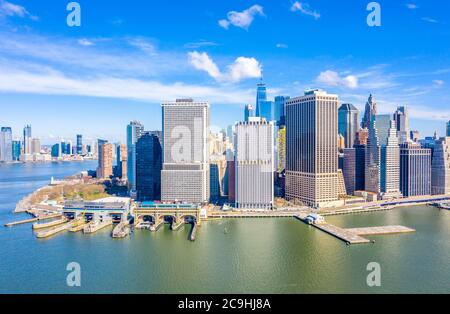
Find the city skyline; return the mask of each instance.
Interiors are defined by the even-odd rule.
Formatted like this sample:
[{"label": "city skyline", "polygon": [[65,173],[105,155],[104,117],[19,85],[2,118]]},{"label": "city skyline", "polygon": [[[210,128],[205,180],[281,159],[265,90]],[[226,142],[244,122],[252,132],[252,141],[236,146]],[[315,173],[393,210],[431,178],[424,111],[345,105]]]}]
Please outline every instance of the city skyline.
[{"label": "city skyline", "polygon": [[[298,96],[307,88],[321,88],[340,96],[341,103],[351,103],[362,112],[368,94],[376,95],[381,114],[394,112],[398,106],[410,106],[411,130],[418,129],[422,135],[445,134],[445,122],[450,120],[450,112],[446,108],[450,95],[446,86],[450,80],[450,69],[442,66],[450,61],[448,41],[438,39],[448,37],[445,12],[449,4],[414,1],[415,7],[402,2],[392,3],[382,0],[382,26],[375,29],[366,25],[366,1],[355,1],[350,4],[309,2],[306,10],[298,10],[290,0],[273,3],[268,1],[225,3],[216,3],[206,11],[204,1],[188,5],[180,1],[174,3],[140,4],[141,10],[110,4],[105,8],[97,3],[82,3],[82,27],[75,29],[64,24],[66,13],[64,5],[47,5],[45,1],[38,2],[11,0],[1,2],[17,4],[18,12],[9,12],[2,6],[0,17],[0,102],[2,106],[1,126],[13,127],[13,137],[19,137],[24,125],[31,124],[44,145],[54,143],[55,137],[75,139],[76,134],[83,134],[84,139],[106,138],[112,142],[125,142],[124,125],[137,118],[152,130],[161,129],[161,120],[156,118],[162,101],[185,97],[208,100],[211,104],[211,125],[223,128],[243,119],[243,106],[248,103],[255,106],[254,88],[263,73],[269,100],[279,95]],[[180,34],[178,26],[167,22],[166,16],[182,19],[186,15],[191,16],[184,32]],[[241,12],[241,20],[228,20],[232,11]],[[422,47],[433,46],[432,52]],[[307,43],[315,49],[305,48]]]}]

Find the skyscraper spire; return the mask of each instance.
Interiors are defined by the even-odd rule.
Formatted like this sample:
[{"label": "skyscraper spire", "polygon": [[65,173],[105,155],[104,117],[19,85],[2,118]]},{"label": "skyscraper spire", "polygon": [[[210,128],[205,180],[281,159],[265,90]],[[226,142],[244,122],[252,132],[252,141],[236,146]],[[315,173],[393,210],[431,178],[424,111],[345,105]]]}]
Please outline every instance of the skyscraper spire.
[{"label": "skyscraper spire", "polygon": [[369,128],[373,116],[374,117],[377,113],[377,106],[375,98],[371,93],[370,95],[367,102],[365,107],[365,111],[363,119],[361,126],[363,128]]}]

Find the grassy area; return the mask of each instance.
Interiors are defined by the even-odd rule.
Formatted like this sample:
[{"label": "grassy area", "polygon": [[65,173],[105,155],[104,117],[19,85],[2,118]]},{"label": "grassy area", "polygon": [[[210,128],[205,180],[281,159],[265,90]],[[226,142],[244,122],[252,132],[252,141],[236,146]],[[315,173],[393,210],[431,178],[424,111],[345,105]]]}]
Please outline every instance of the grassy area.
[{"label": "grassy area", "polygon": [[48,187],[44,188],[39,191],[35,192],[31,198],[31,203],[36,204],[46,200],[53,200],[61,203],[65,199],[75,199],[79,198],[90,201],[99,199],[104,198],[110,196],[106,191],[104,184],[76,184],[74,185],[61,185],[52,187]]}]

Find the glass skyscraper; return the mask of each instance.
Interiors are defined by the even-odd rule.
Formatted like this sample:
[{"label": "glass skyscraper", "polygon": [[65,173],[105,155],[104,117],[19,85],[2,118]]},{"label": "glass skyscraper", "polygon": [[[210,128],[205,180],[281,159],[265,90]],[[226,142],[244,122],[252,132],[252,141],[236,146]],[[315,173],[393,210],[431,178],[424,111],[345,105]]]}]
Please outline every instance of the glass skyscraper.
[{"label": "glass skyscraper", "polygon": [[259,117],[261,116],[261,103],[265,101],[267,101],[267,92],[266,85],[262,82],[260,82],[257,86],[256,106],[256,116]]},{"label": "glass skyscraper", "polygon": [[338,111],[338,133],[344,137],[345,144],[345,148],[351,148],[354,146],[357,133],[359,129],[359,112],[357,108],[351,104],[342,104]]},{"label": "glass skyscraper", "polygon": [[24,127],[23,132],[23,150],[24,154],[31,154],[31,144],[32,132],[31,125],[28,125]]},{"label": "glass skyscraper", "polygon": [[127,164],[127,174],[129,189],[134,191],[136,188],[136,144],[144,129],[143,125],[137,121],[132,121],[127,127],[127,149],[128,153]]},{"label": "glass skyscraper", "polygon": [[284,126],[285,124],[285,102],[291,98],[288,96],[277,96],[275,97],[274,108],[274,119],[277,123],[278,126]]},{"label": "glass skyscraper", "polygon": [[255,115],[255,110],[253,106],[249,104],[245,106],[244,113],[244,121],[248,121],[250,117],[254,117]]},{"label": "glass skyscraper", "polygon": [[77,141],[76,152],[78,155],[82,154],[83,147],[82,140],[82,135],[78,134],[77,137]]},{"label": "glass skyscraper", "polygon": [[13,140],[12,145],[13,161],[18,161],[20,160],[21,152],[21,142],[20,140],[18,141],[14,141]]},{"label": "glass skyscraper", "polygon": [[5,162],[9,162],[13,161],[13,157],[12,136],[12,129],[9,127],[2,127],[0,131],[0,161]]},{"label": "glass skyscraper", "polygon": [[147,201],[160,200],[161,196],[161,180],[162,158],[162,149],[160,139],[156,132],[144,132],[139,138],[136,144],[136,190],[138,199],[142,201]]},{"label": "glass skyscraper", "polygon": [[449,137],[450,137],[450,121],[448,121],[446,127],[446,136]]}]

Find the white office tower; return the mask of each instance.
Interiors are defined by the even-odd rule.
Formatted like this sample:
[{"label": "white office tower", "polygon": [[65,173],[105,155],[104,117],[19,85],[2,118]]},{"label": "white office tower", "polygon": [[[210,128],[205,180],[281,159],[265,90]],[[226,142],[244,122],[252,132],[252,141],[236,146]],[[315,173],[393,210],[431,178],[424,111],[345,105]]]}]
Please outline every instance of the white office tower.
[{"label": "white office tower", "polygon": [[432,162],[432,195],[439,195],[450,194],[450,137],[444,137],[437,141],[434,150]]},{"label": "white office tower", "polygon": [[338,198],[338,107],[339,103],[337,95],[332,95],[320,90],[306,91],[304,96],[291,99],[286,101],[286,196],[288,200],[299,201],[309,206],[318,207],[331,206]]},{"label": "white office tower", "polygon": [[274,197],[274,123],[258,117],[249,117],[247,122],[240,122],[236,124],[235,147],[236,151],[235,174],[236,202],[236,207],[240,209],[257,210],[273,209]]},{"label": "white office tower", "polygon": [[386,145],[381,146],[381,192],[383,199],[398,198],[402,196],[400,189],[400,149],[397,135],[397,131],[396,122],[393,120],[391,120]]},{"label": "white office tower", "polygon": [[209,130],[209,102],[195,102],[191,99],[181,99],[174,102],[162,103],[163,135],[163,169],[161,175],[161,192],[162,201],[171,201],[195,203],[209,202],[209,154],[207,142]]}]

